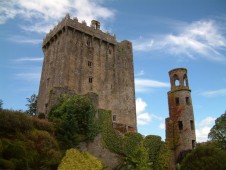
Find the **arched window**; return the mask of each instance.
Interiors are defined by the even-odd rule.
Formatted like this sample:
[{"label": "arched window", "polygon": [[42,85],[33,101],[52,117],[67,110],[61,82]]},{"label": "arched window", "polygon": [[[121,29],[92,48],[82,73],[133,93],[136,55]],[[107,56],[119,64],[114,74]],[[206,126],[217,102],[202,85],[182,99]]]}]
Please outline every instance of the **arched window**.
[{"label": "arched window", "polygon": [[183,86],[186,86],[187,88],[188,84],[187,75],[185,74],[184,73],[183,80]]},{"label": "arched window", "polygon": [[174,85],[177,86],[179,86],[180,82],[179,84],[179,79],[177,75],[175,73],[173,77],[174,81]]}]

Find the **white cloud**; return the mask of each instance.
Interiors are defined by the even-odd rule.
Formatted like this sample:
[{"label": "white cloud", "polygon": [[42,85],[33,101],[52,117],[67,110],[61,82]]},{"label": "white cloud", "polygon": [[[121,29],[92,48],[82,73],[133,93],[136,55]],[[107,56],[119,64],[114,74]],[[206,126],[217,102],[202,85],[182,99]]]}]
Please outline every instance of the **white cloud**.
[{"label": "white cloud", "polygon": [[136,106],[137,120],[137,124],[140,125],[144,125],[149,123],[149,121],[150,123],[152,119],[149,113],[145,112],[146,106],[147,108],[147,103],[142,100],[141,98],[137,98],[136,101]]},{"label": "white cloud", "polygon": [[211,131],[209,130],[213,127],[215,120],[215,118],[211,117],[206,117],[206,118],[201,121],[201,122],[197,124],[196,129],[196,134],[197,142],[203,142],[207,141],[209,132]]},{"label": "white cloud", "polygon": [[41,76],[41,74],[39,73],[19,73],[15,75],[16,78],[21,80],[30,81],[39,81]]},{"label": "white cloud", "polygon": [[138,125],[145,125],[149,123],[149,121],[150,123],[152,119],[150,115],[148,115],[150,114],[146,112],[144,113],[138,114],[137,117],[137,121]]},{"label": "white cloud", "polygon": [[141,71],[135,74],[135,77],[143,76],[145,74],[143,70],[141,70]]},{"label": "white cloud", "polygon": [[186,57],[192,59],[197,59],[198,57],[202,57],[209,60],[218,61],[226,61],[225,56],[220,51],[225,50],[226,44],[226,38],[224,37],[225,31],[226,33],[225,25],[221,27],[220,24],[213,20],[203,20],[201,21],[197,21],[179,28],[179,32],[172,34],[163,35],[155,37],[157,39],[151,38],[147,39],[141,38],[132,42],[134,42],[134,49],[138,51],[144,51],[159,50],[164,51],[171,54],[175,56],[180,56]]},{"label": "white cloud", "polygon": [[12,19],[17,15],[17,11],[12,9],[16,8],[15,7],[15,1],[9,0],[5,1],[1,0],[3,1],[0,1],[0,24],[4,24],[8,19]]},{"label": "white cloud", "polygon": [[209,97],[224,96],[226,96],[226,88],[222,89],[214,90],[211,91],[207,91],[200,93],[202,96]]},{"label": "white cloud", "polygon": [[154,114],[151,114],[146,111],[147,103],[140,98],[137,98],[136,101],[136,106],[137,120],[137,124],[140,125],[145,125],[151,122],[152,120],[153,119],[160,120],[164,119],[163,118]]},{"label": "white cloud", "polygon": [[161,88],[170,87],[170,84],[168,83],[158,81],[154,80],[146,79],[142,79],[136,78],[135,81],[135,86],[136,92],[144,92],[148,91],[151,88]]},{"label": "white cloud", "polygon": [[0,1],[0,24],[4,24],[8,19],[12,19],[18,16],[26,21],[26,25],[23,25],[20,27],[27,31],[41,32],[45,32],[45,33],[49,32],[50,27],[51,28],[62,18],[68,13],[79,18],[81,20],[85,20],[89,24],[92,19],[108,19],[114,16],[114,12],[106,7],[103,7],[100,1],[82,0],[53,0],[49,1],[43,0],[8,0],[4,2]]},{"label": "white cloud", "polygon": [[160,123],[159,128],[164,130],[165,128],[165,123]]},{"label": "white cloud", "polygon": [[9,41],[19,43],[23,43],[34,44],[38,44],[42,43],[42,39],[37,39],[21,36],[12,36],[8,38]]},{"label": "white cloud", "polygon": [[25,58],[20,58],[13,61],[20,62],[42,62],[43,61],[43,57],[31,58],[27,58],[29,57]]}]

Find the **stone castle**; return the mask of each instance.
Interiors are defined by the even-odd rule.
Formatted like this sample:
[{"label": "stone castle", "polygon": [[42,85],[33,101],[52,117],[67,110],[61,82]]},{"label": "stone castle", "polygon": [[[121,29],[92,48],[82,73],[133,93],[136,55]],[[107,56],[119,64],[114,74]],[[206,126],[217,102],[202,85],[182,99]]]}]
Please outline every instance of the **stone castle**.
[{"label": "stone castle", "polygon": [[195,125],[191,95],[191,91],[189,88],[187,72],[186,68],[177,68],[169,71],[169,75],[170,79],[171,89],[168,93],[169,116],[166,120],[166,139],[171,145],[171,167],[175,168],[176,163],[179,162],[180,157],[184,155],[182,153],[193,149],[196,144]]},{"label": "stone castle", "polygon": [[[65,15],[67,16],[52,30],[47,34],[43,41],[43,46],[44,58],[41,78],[38,97],[37,109],[37,113],[48,113],[53,105],[56,104],[58,97],[63,94],[69,94],[88,95],[94,98],[96,107],[100,109],[111,110],[113,126],[116,129],[124,129],[123,132],[132,131],[137,131],[136,114],[134,79],[132,43],[128,41],[117,42],[115,35],[111,35],[100,30],[100,22],[93,20],[88,27],[85,22],[80,23],[77,18],[71,19],[69,15]],[[169,116],[166,120],[166,139],[171,145],[171,168],[174,169],[180,155],[184,151],[194,148],[196,142],[193,110],[191,98],[191,91],[188,84],[187,70],[183,67],[169,71],[171,85],[171,89],[168,93]]]},{"label": "stone castle", "polygon": [[38,97],[37,109],[37,113],[48,113],[53,105],[56,104],[57,98],[62,94],[76,94],[80,95],[97,94],[96,99],[96,107],[100,109],[111,110],[113,125],[115,128],[124,129],[124,131],[137,131],[135,100],[134,75],[132,43],[128,41],[117,42],[115,35],[111,35],[100,30],[100,22],[93,20],[90,26],[87,26],[84,20],[81,24],[76,17],[72,19],[67,14],[66,17],[44,37],[42,48],[44,53],[44,58],[41,78]]}]

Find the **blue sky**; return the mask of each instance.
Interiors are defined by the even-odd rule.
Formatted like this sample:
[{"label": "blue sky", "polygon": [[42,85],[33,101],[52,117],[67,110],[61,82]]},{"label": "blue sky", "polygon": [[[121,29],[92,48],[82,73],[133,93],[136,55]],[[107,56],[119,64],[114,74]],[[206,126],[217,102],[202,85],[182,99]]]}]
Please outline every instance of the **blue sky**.
[{"label": "blue sky", "polygon": [[198,142],[206,141],[209,130],[213,125],[216,118],[223,114],[226,108],[226,0],[220,0],[147,0],[98,0],[94,1],[88,0],[10,0],[6,1],[0,1],[0,84],[0,98],[4,103],[3,107],[10,109],[19,109],[26,110],[26,98],[38,92],[43,56],[41,45],[43,37],[55,25],[68,13],[73,17],[78,17],[79,21],[85,20],[89,24],[92,19],[98,19],[101,23],[101,29],[115,34],[118,41],[127,40],[133,42],[136,95],[137,112],[138,122],[138,131],[145,135],[152,134],[161,136],[164,141],[165,137],[165,131],[164,127],[165,119],[168,115],[168,108],[167,93],[170,89],[168,71],[175,68],[184,67],[188,69],[188,77],[192,98],[196,124],[196,133]]}]

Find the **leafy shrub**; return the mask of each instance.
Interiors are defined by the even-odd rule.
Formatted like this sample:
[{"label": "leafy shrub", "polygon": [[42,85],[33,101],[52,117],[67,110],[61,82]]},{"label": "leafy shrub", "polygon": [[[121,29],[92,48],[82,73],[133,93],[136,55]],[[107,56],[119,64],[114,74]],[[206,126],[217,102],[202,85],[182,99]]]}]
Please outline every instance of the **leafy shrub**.
[{"label": "leafy shrub", "polygon": [[52,136],[54,133],[54,128],[53,123],[49,122],[46,120],[40,120],[37,118],[33,118],[23,112],[7,110],[2,110],[0,113],[0,160],[0,169],[13,169],[18,170],[31,169],[35,170],[46,169],[56,169],[60,161],[61,157],[61,153],[59,149],[58,144],[54,137]]},{"label": "leafy shrub", "polygon": [[103,143],[107,149],[108,148],[111,151],[118,154],[124,154],[123,149],[123,137],[121,133],[113,129],[112,124],[111,115],[111,111],[105,111],[103,109],[100,115],[102,117],[103,123],[102,131]]},{"label": "leafy shrub", "polygon": [[49,120],[44,119],[40,119],[36,117],[34,117],[33,120],[33,124],[35,128],[39,130],[43,130],[48,132],[52,134],[53,134],[55,130],[54,127],[53,123],[48,121]]},{"label": "leafy shrub", "polygon": [[153,135],[149,135],[144,138],[144,145],[146,149],[147,147],[149,156],[149,161],[151,162],[153,170],[154,169],[159,169],[159,157],[160,149],[163,144],[162,140],[161,142],[161,137],[159,136]]},{"label": "leafy shrub", "polygon": [[23,133],[32,129],[33,128],[32,119],[32,118],[28,116],[24,113],[19,111],[1,110],[0,113],[0,136],[11,136],[16,134],[16,132],[20,132]]},{"label": "leafy shrub", "polygon": [[45,119],[46,117],[45,113],[41,113],[43,112],[39,113],[38,114],[38,118],[41,119]]},{"label": "leafy shrub", "polygon": [[197,146],[192,152],[188,154],[182,162],[181,166],[181,170],[194,170],[198,169],[207,170],[225,170],[226,168],[226,152],[224,151],[209,145],[203,146]]},{"label": "leafy shrub", "polygon": [[98,159],[87,152],[81,152],[75,149],[70,149],[66,151],[66,154],[62,160],[58,168],[58,170],[103,170],[104,168],[104,167],[101,161],[98,160]]},{"label": "leafy shrub", "polygon": [[13,162],[9,160],[1,159],[0,160],[0,169],[5,170],[3,169],[7,170],[11,170],[15,169]]},{"label": "leafy shrub", "polygon": [[13,142],[15,143],[10,143],[3,152],[2,154],[3,158],[9,160],[13,158],[25,158],[26,154],[25,148],[22,146],[23,145],[17,142]]},{"label": "leafy shrub", "polygon": [[59,103],[59,104],[52,108],[52,109],[49,114],[49,120],[54,122],[56,126],[56,136],[62,147],[63,148],[67,149],[75,146],[81,141],[89,141],[94,139],[94,138],[97,134],[95,120],[95,114],[96,112],[89,98],[87,97],[75,95],[76,96],[67,96],[62,99]]},{"label": "leafy shrub", "polygon": [[133,132],[130,132],[126,133],[123,139],[124,147],[124,153],[126,156],[130,156],[133,155],[135,149],[140,145],[143,140],[143,138],[141,134]]}]

